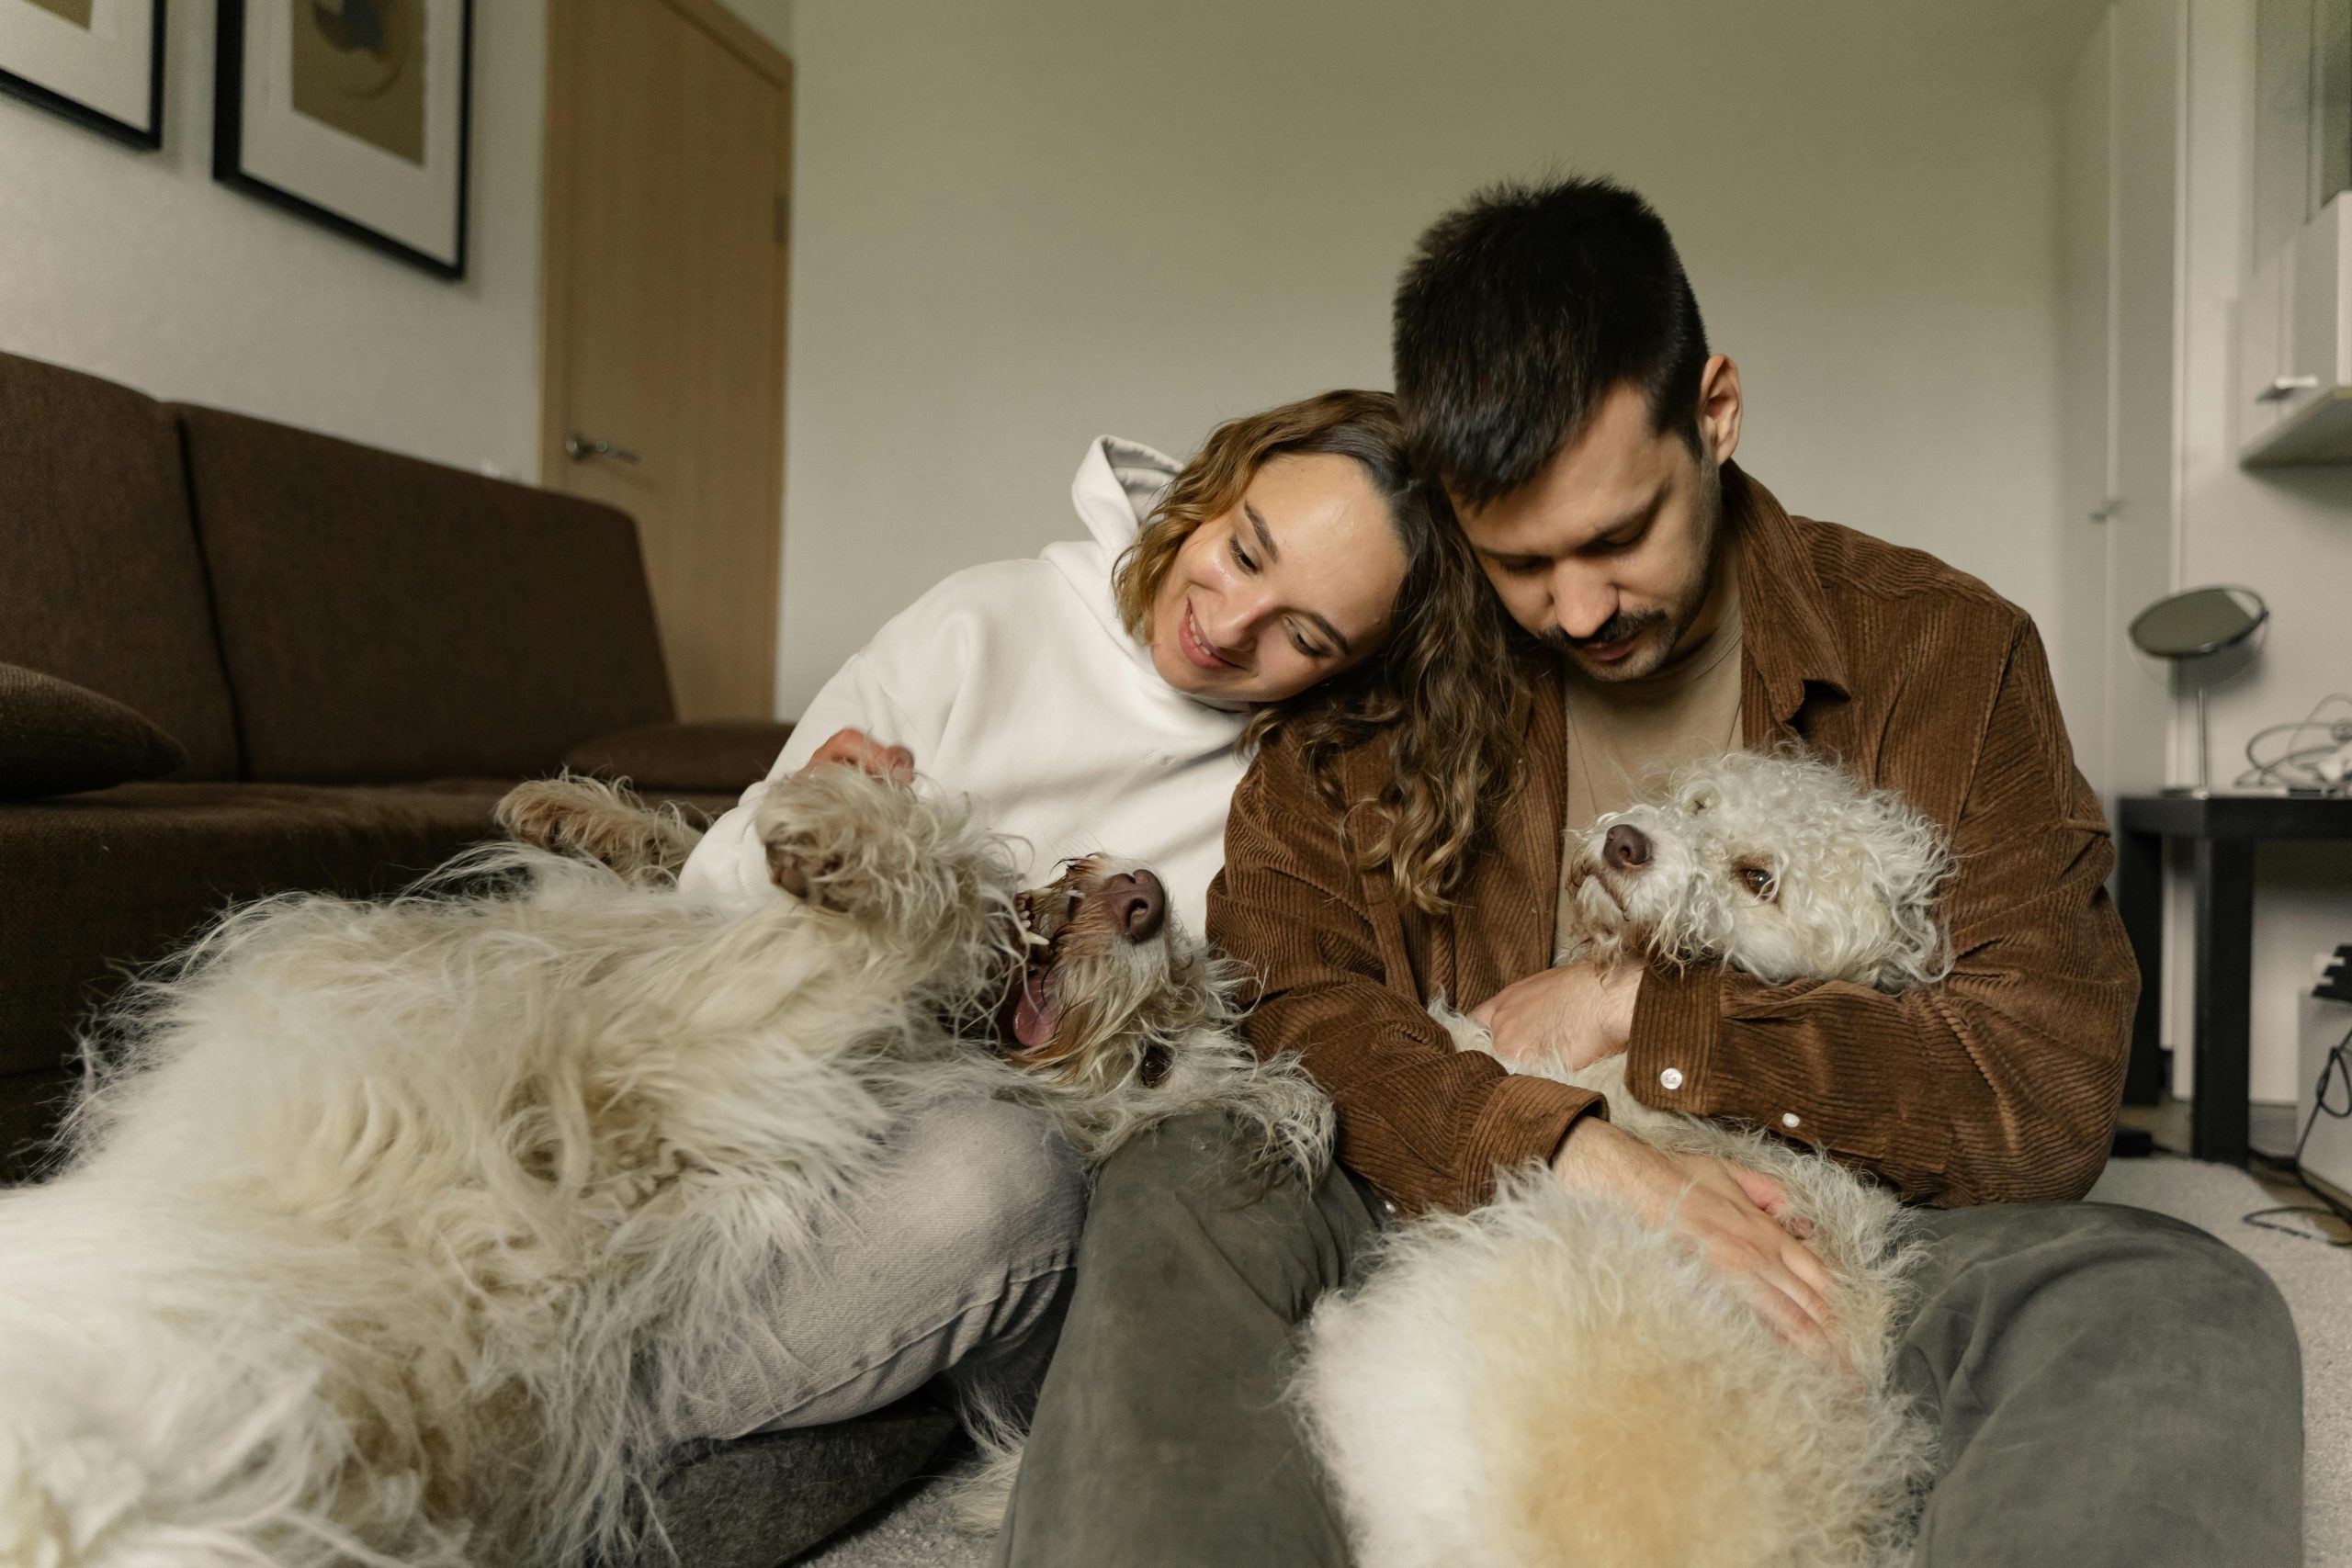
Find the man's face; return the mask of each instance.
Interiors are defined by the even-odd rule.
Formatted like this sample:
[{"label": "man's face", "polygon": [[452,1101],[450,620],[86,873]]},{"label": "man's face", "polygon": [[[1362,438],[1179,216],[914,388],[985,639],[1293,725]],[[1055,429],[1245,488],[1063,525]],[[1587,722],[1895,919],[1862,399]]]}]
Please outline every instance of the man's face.
[{"label": "man's face", "polygon": [[1678,433],[1655,431],[1645,395],[1630,381],[1614,388],[1582,430],[1528,485],[1479,509],[1456,506],[1457,516],[1507,610],[1521,626],[1571,659],[1587,678],[1611,682],[1640,679],[1660,669],[1681,644],[1708,595],[1721,524],[1720,467],[1736,446],[1740,413],[1736,369],[1718,355],[1706,366],[1699,413],[1699,454]]}]

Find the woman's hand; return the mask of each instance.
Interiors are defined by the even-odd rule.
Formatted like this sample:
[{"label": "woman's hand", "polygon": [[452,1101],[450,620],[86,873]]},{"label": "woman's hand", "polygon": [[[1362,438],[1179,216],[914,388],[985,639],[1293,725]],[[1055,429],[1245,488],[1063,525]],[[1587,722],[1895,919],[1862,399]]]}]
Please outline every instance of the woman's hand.
[{"label": "woman's hand", "polygon": [[1698,1247],[1704,1259],[1735,1284],[1780,1335],[1792,1343],[1834,1363],[1839,1359],[1835,1319],[1827,1302],[1834,1285],[1826,1268],[1795,1233],[1810,1229],[1789,1214],[1786,1192],[1762,1174],[1702,1156],[1668,1153],[1593,1115],[1577,1121],[1552,1163],[1555,1174],[1570,1190],[1612,1193],[1631,1202],[1645,1221],[1675,1229]]},{"label": "woman's hand", "polygon": [[858,729],[843,728],[831,735],[814,753],[799,772],[803,776],[817,768],[850,762],[877,778],[902,784],[911,784],[915,764],[911,751],[903,747],[879,744]]},{"label": "woman's hand", "polygon": [[1492,1054],[1508,1065],[1528,1070],[1556,1066],[1573,1072],[1628,1048],[1642,968],[1589,961],[1542,971],[1509,985],[1472,1010],[1469,1017],[1490,1032]]}]

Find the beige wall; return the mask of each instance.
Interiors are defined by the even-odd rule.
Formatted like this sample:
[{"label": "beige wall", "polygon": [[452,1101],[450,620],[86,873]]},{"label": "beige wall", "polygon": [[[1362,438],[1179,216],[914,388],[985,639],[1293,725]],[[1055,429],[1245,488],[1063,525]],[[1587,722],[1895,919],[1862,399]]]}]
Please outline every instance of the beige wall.
[{"label": "beige wall", "polygon": [[138,153],[15,99],[0,97],[0,349],[67,364],[156,393],[274,418],[453,464],[526,478],[534,472],[537,418],[537,266],[545,0],[491,0],[476,7],[469,277],[451,285],[216,183],[210,175],[214,6],[188,0],[170,6],[164,149]]},{"label": "beige wall", "polygon": [[[2244,745],[2257,728],[2301,717],[2325,694],[2352,692],[2352,464],[2247,470],[2237,466],[2229,311],[2250,272],[2254,0],[2189,0],[2181,385],[2182,450],[2175,584],[2244,583],[2262,593],[2274,613],[2256,658],[2211,696],[2211,769],[2215,784],[2224,786],[2244,768]],[[2255,1100],[2292,1100],[2297,1093],[2297,997],[2312,984],[2312,957],[2352,938],[2352,846],[2280,846],[2257,861],[2251,1089]],[[2168,955],[2167,1040],[2178,1048],[2190,1039],[2189,913],[2184,886],[2176,895]],[[2185,695],[2176,705],[2170,738],[2174,781],[2196,778],[2194,704]],[[2188,1051],[2178,1051],[2177,1089],[2189,1092]]]},{"label": "beige wall", "polygon": [[[170,6],[164,150],[137,153],[10,97],[0,96],[0,349],[66,364],[172,399],[199,401],[295,423],[447,463],[527,479],[536,477],[538,420],[538,282],[546,0],[482,0],[475,8],[469,276],[453,285],[217,184],[210,175],[214,4],[181,0]],[[788,49],[791,0],[726,0],[761,32]]]},{"label": "beige wall", "polygon": [[[1179,8],[1119,0],[799,0],[790,19],[799,87],[781,705],[790,713],[876,625],[944,573],[1072,533],[1066,485],[1086,440],[1107,430],[1183,451],[1216,419],[1333,384],[1387,385],[1387,304],[1395,274],[1421,226],[1485,180],[1558,167],[1616,174],[1653,197],[1676,231],[1717,344],[1742,362],[1750,405],[1743,458],[1789,505],[1939,552],[2047,619],[2055,585],[2057,76],[2096,13],[2082,6],[1690,0],[1568,5],[1551,0],[1354,0],[1344,6],[1193,0]],[[2046,19],[2062,12],[2082,24],[2058,40]]]}]

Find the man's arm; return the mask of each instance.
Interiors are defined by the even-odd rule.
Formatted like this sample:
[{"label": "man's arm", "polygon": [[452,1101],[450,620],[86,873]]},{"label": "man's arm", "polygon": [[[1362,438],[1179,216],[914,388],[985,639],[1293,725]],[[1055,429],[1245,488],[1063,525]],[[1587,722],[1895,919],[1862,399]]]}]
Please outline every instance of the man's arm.
[{"label": "man's arm", "polygon": [[1234,797],[1227,830],[1225,865],[1208,891],[1208,935],[1252,972],[1261,987],[1247,1032],[1261,1055],[1295,1049],[1339,1108],[1340,1156],[1406,1211],[1471,1208],[1491,1196],[1496,1164],[1554,1155],[1578,1117],[1607,1112],[1598,1096],[1545,1079],[1510,1076],[1487,1053],[1460,1051],[1419,1003],[1412,976],[1402,973],[1402,934],[1393,907],[1374,904],[1346,845],[1343,811],[1319,795],[1291,747],[1278,739],[1260,752]]},{"label": "man's arm", "polygon": [[2137,972],[2104,886],[2114,855],[2098,801],[2073,764],[2040,639],[2030,623],[2019,623],[1983,727],[1952,840],[1959,868],[1942,901],[1958,960],[1948,980],[1894,997],[1842,982],[1771,985],[1713,968],[1644,977],[1629,1045],[1627,1084],[1644,1101],[1665,1108],[1750,1120],[1878,1171],[1906,1196],[1950,1205],[2080,1197],[2105,1163],[2128,1050]]}]

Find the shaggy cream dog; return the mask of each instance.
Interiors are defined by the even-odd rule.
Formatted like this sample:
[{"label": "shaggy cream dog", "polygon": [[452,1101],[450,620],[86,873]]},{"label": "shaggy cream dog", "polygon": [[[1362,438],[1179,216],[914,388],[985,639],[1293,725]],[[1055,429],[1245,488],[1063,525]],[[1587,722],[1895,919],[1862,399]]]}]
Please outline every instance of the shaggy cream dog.
[{"label": "shaggy cream dog", "polygon": [[[1776,1337],[1754,1309],[1679,1238],[1608,1196],[1573,1194],[1542,1165],[1505,1174],[1496,1201],[1475,1213],[1422,1219],[1399,1229],[1363,1285],[1317,1309],[1295,1394],[1333,1479],[1363,1568],[1854,1568],[1900,1560],[1927,1459],[1926,1431],[1888,1386],[1894,1324],[1908,1265],[1904,1212],[1890,1194],[1824,1158],[1767,1135],[1648,1109],[1623,1090],[1622,1055],[1573,1074],[1555,1062],[1526,1069],[1606,1092],[1614,1122],[1657,1145],[1731,1160],[1780,1180],[1838,1284],[1833,1301],[1846,1367],[1826,1367]],[[1676,964],[1724,962],[1772,982],[1809,977],[1895,990],[1934,982],[1951,962],[1933,906],[1950,858],[1936,828],[1901,802],[1815,760],[1738,753],[1682,772],[1654,797],[1591,826],[1568,864],[1572,916],[1558,956]],[[1482,1048],[1484,1032],[1440,1006],[1463,1049]]]},{"label": "shaggy cream dog", "polygon": [[509,1565],[628,1562],[645,1517],[642,1490],[693,1370],[736,1359],[771,1329],[750,1291],[878,1157],[883,1132],[927,1098],[982,1088],[1040,1104],[1096,1159],[1158,1116],[1219,1103],[1257,1126],[1261,1157],[1321,1168],[1329,1111],[1292,1063],[1260,1064],[1229,1032],[1228,985],[1136,868],[1081,863],[1049,888],[1018,895],[1001,846],[956,809],[836,767],[770,790],[758,824],[782,897],[727,914],[678,896],[668,874],[694,830],[578,780],[509,804],[526,835],[602,854],[613,864],[526,845],[481,852],[389,904],[293,896],[233,913],[142,992],[101,1048],[62,1175],[0,1201],[0,1562],[51,1568],[215,1568],[321,1564]]}]

